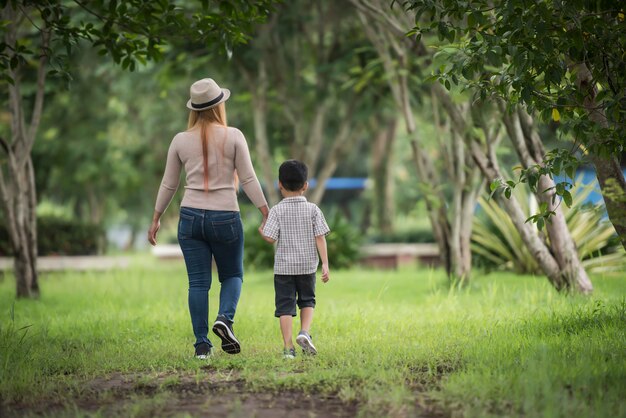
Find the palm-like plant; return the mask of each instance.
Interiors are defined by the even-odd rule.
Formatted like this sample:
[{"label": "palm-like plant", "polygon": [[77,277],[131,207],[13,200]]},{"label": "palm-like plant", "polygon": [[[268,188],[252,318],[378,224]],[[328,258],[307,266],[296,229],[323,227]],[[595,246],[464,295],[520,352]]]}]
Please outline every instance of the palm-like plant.
[{"label": "palm-like plant", "polygon": [[[626,254],[623,248],[616,243],[614,228],[606,217],[604,206],[585,203],[585,200],[593,190],[593,184],[582,186],[580,178],[575,181],[576,186],[570,191],[573,197],[572,207],[562,206],[567,223],[585,268],[589,272],[623,271],[626,267]],[[478,262],[488,267],[513,271],[522,274],[541,274],[541,270],[532,255],[523,244],[519,233],[505,211],[499,207],[495,200],[488,200],[481,196],[479,202],[481,213],[475,217],[473,222],[472,251]],[[513,190],[526,214],[530,216],[536,201],[526,188],[520,185]],[[536,231],[546,239],[542,231]]]}]

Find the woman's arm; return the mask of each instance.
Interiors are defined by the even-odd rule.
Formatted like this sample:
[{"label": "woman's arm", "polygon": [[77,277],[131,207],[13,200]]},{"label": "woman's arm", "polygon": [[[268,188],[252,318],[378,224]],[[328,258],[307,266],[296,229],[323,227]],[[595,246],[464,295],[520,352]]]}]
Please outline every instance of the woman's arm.
[{"label": "woman's arm", "polygon": [[160,228],[160,218],[162,214],[162,213],[155,210],[153,216],[152,222],[148,232],[148,239],[151,245],[155,246],[157,243],[156,238],[158,231]]},{"label": "woman's arm", "polygon": [[160,218],[169,205],[180,183],[180,173],[182,168],[182,164],[179,157],[173,140],[169,147],[164,174],[157,196],[153,215],[151,225],[148,232],[148,239],[151,245],[156,245],[156,240],[157,234],[160,228]]},{"label": "woman's arm", "polygon": [[165,170],[161,184],[158,193],[155,206],[155,212],[159,212],[160,215],[165,212],[178,188],[180,181],[180,175],[182,168],[182,163],[178,155],[178,152],[176,148],[176,138],[173,139],[168,151]]},{"label": "woman's arm", "polygon": [[252,164],[248,146],[244,136],[238,129],[232,128],[234,130],[235,150],[235,167],[242,187],[245,193],[252,202],[261,212],[264,218],[267,218],[268,209],[266,200]]}]

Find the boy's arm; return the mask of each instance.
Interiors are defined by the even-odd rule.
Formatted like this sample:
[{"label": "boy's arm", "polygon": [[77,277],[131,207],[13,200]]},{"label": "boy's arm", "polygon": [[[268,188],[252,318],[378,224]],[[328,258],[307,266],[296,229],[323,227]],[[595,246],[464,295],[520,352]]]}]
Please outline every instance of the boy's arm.
[{"label": "boy's arm", "polygon": [[276,242],[276,240],[271,238],[264,235],[263,236],[263,232],[262,227],[259,227],[259,232],[260,232],[263,239],[267,242],[272,244]]},{"label": "boy's arm", "polygon": [[273,244],[278,239],[279,235],[280,228],[276,212],[273,207],[269,212],[267,219],[259,228],[259,232],[265,241]]},{"label": "boy's arm", "polygon": [[322,261],[322,280],[325,284],[329,279],[329,269],[328,260],[327,247],[326,240],[324,235],[320,235],[315,237],[316,241],[316,245],[319,253],[319,255]]}]

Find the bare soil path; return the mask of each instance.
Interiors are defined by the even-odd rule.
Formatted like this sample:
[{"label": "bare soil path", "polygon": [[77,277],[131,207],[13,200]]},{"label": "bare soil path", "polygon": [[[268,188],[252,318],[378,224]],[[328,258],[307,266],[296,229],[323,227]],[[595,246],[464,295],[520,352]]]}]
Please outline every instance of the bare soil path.
[{"label": "bare soil path", "polygon": [[101,416],[157,416],[162,417],[183,416],[214,417],[297,418],[330,417],[334,418],[353,417],[357,415],[357,404],[341,401],[336,395],[320,394],[310,394],[296,391],[256,392],[247,388],[237,372],[221,373],[209,370],[196,374],[164,373],[158,374],[114,374],[86,382],[71,398],[55,396],[41,399],[25,400],[17,404],[7,405],[0,409],[0,417],[42,416],[82,416],[94,414]]}]

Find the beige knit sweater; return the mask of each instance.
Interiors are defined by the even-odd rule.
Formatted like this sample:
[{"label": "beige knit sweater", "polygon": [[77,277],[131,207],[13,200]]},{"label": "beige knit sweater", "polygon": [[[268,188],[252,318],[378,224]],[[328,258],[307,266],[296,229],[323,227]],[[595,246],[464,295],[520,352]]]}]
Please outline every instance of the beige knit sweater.
[{"label": "beige knit sweater", "polygon": [[179,185],[181,168],[185,167],[186,179],[185,191],[181,206],[201,209],[233,211],[239,211],[235,187],[234,175],[236,171],[243,190],[257,208],[267,204],[252,164],[247,144],[244,135],[237,128],[212,125],[209,129],[208,165],[209,171],[208,193],[204,189],[204,165],[201,139],[199,129],[179,133],[173,139],[169,148],[165,171],[156,200],[155,210],[162,213],[167,209]]}]

